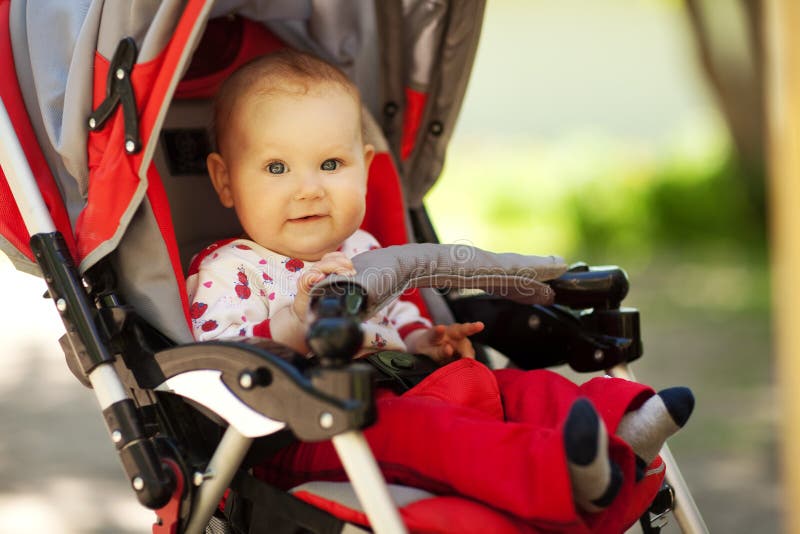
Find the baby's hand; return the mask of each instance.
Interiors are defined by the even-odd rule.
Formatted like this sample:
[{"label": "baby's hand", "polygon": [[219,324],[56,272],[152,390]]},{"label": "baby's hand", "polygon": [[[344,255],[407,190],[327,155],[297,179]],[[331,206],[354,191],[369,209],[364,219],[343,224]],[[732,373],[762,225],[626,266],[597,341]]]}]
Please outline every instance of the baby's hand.
[{"label": "baby's hand", "polygon": [[298,287],[297,294],[293,303],[293,310],[295,315],[301,322],[305,322],[310,300],[309,294],[312,287],[328,275],[334,273],[344,275],[352,275],[356,274],[352,261],[341,252],[335,251],[326,254],[311,268],[302,274],[298,282]]},{"label": "baby's hand", "polygon": [[412,332],[406,339],[406,342],[409,352],[426,354],[438,363],[445,363],[457,356],[471,359],[475,359],[475,352],[471,342],[468,337],[482,331],[484,327],[483,322],[473,322],[471,323],[456,323],[448,325],[437,325],[429,329]]}]

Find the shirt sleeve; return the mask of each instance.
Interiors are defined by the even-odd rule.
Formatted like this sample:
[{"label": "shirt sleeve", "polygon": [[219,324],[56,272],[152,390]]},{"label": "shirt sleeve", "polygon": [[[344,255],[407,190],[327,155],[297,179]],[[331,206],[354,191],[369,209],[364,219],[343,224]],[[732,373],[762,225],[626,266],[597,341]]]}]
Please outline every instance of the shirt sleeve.
[{"label": "shirt sleeve", "polygon": [[255,282],[257,273],[238,258],[225,258],[221,256],[217,259],[204,261],[200,266],[197,273],[187,278],[193,334],[197,341],[204,341],[242,336],[272,337],[269,326],[270,311],[267,299],[258,298]]},{"label": "shirt sleeve", "polygon": [[417,330],[431,328],[432,324],[430,320],[421,315],[417,306],[410,302],[402,300],[398,298],[387,307],[387,315],[391,322],[395,327],[403,341],[412,332]]}]

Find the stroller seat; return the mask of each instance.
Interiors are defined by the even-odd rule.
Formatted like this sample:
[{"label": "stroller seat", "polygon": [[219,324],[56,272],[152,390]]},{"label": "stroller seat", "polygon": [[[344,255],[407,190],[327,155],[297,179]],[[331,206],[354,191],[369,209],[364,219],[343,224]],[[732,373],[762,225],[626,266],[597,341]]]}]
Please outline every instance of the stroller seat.
[{"label": "stroller seat", "polygon": [[[66,165],[35,170],[40,190],[48,193],[47,207],[66,243],[37,236],[54,234],[25,220],[28,234],[35,237],[32,247],[8,223],[29,216],[22,208],[17,217],[1,217],[6,246],[22,268],[42,269],[69,332],[62,342],[74,372],[97,390],[113,438],[129,476],[145,464],[153,477],[130,477],[138,498],[158,510],[163,523],[154,526],[154,533],[186,528],[198,505],[195,484],[204,487],[204,469],[215,457],[221,419],[200,404],[175,398],[161,388],[171,366],[188,365],[192,348],[184,276],[192,256],[208,243],[242,232],[232,212],[221,208],[205,174],[204,159],[212,144],[209,132],[211,98],[226,75],[246,60],[284,45],[262,25],[239,17],[224,17],[208,23],[203,41],[196,35],[211,12],[211,4],[192,0],[182,9],[169,2],[153,16],[162,30],[170,27],[176,36],[160,53],[142,45],[144,71],[166,101],[173,91],[176,96],[168,108],[137,92],[132,104],[119,80],[132,73],[124,70],[132,49],[105,34],[97,41],[106,48],[97,52],[92,108],[96,112],[110,96],[119,99],[119,108],[134,105],[141,115],[137,131],[128,109],[118,109],[104,119],[108,124],[91,126],[87,181],[89,207],[79,216],[61,200]],[[382,208],[369,210],[363,225],[385,245],[406,243],[412,233],[419,239],[435,239],[415,189],[401,184],[394,160],[401,159],[406,171],[420,170],[420,153],[428,152],[429,170],[441,167],[439,145],[447,142],[440,129],[452,126],[457,105],[446,104],[451,117],[430,123],[439,126],[424,131],[426,94],[414,89],[409,100],[423,105],[398,115],[398,107],[383,106],[382,125],[365,112],[367,136],[378,152],[370,170],[367,204]],[[262,503],[240,504],[259,492],[227,499],[225,506],[239,506],[231,512],[253,533],[293,521],[291,529],[304,528],[317,532],[352,524],[371,525],[351,486],[336,482],[312,482],[293,489],[290,497],[272,505]],[[392,487],[404,523],[410,530],[432,532],[533,532],[533,528],[485,505],[457,496],[438,496],[414,488]],[[275,380],[308,394],[306,398],[328,403],[318,392],[304,389],[308,380],[285,363],[292,356],[271,344],[261,346],[226,345],[224,349],[245,359],[267,358]],[[409,298],[443,322],[495,304],[461,298],[452,310],[436,291],[423,291]],[[630,522],[646,511],[663,478],[663,470],[655,469],[643,481],[629,507]],[[121,189],[130,189],[141,204],[132,207],[113,204],[120,220],[109,229],[96,225],[105,199],[115,204]],[[369,406],[332,405],[357,429],[369,422]],[[104,190],[90,181],[102,164],[135,180],[110,184]],[[292,503],[301,502],[326,510],[316,526],[303,523],[309,518],[291,516]],[[143,496],[142,489],[153,479],[171,489],[169,495]],[[37,137],[19,135],[27,147],[49,143],[45,128],[33,128]],[[457,8],[465,21],[483,10],[481,2],[465,2]],[[0,201],[15,209],[22,200],[17,190],[0,189]],[[102,379],[114,370],[124,387],[103,387]],[[522,363],[531,366],[565,362],[564,349],[550,360]],[[162,75],[159,67],[185,71],[182,81]],[[631,349],[629,344],[607,350],[621,361]],[[544,320],[563,321],[562,312],[540,310]],[[376,16],[384,24],[398,13],[394,6]],[[97,4],[89,14],[99,20],[110,10]],[[9,1],[1,1],[0,14],[13,19]],[[243,487],[254,483],[241,472],[233,482]],[[14,97],[5,83],[1,94],[7,106]],[[18,113],[12,120],[19,131],[28,120]],[[184,57],[192,45],[199,47],[192,64]],[[615,364],[615,360],[595,361],[596,370]],[[27,38],[17,33],[15,49],[19,50]],[[183,480],[183,491],[177,491],[171,477]],[[463,91],[467,77],[462,74],[455,83]],[[523,321],[528,321],[529,307],[513,307],[524,312]],[[471,62],[470,51],[462,52],[464,62]],[[585,336],[580,341],[588,348],[593,341]],[[29,115],[38,106],[25,102]],[[27,159],[42,162],[45,158],[36,154]],[[71,264],[74,258],[80,266],[80,276]],[[119,54],[108,53],[112,40]],[[409,217],[404,199],[414,206]],[[594,297],[579,291],[578,300]],[[3,174],[12,174],[3,159]],[[387,40],[395,29],[385,26]]]}]

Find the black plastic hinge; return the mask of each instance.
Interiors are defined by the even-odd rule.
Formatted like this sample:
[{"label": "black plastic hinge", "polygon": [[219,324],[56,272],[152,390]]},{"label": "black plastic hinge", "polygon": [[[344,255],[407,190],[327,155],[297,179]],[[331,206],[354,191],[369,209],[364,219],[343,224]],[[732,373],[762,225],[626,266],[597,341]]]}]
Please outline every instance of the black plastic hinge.
[{"label": "black plastic hinge", "polygon": [[106,345],[107,340],[97,322],[97,310],[90,301],[63,237],[59,232],[34,234],[30,241],[31,249],[47,283],[49,293],[54,301],[65,328],[67,338],[62,343],[62,347],[66,347],[65,354],[68,359],[73,359],[70,365],[70,369],[80,368],[82,375],[88,376],[96,366],[114,359]]},{"label": "black plastic hinge", "polygon": [[110,62],[106,85],[106,96],[102,103],[89,115],[88,122],[89,130],[94,131],[101,129],[107,120],[116,109],[118,104],[121,104],[123,113],[125,137],[125,149],[128,154],[138,153],[141,149],[141,143],[136,105],[131,76],[138,52],[134,39],[126,36],[118,45]]}]

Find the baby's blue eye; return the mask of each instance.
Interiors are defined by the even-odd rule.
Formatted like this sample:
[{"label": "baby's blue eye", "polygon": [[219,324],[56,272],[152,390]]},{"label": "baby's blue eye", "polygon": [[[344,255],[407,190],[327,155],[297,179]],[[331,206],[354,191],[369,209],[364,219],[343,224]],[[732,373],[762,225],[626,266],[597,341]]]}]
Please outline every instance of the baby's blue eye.
[{"label": "baby's blue eye", "polygon": [[284,163],[280,162],[270,162],[267,167],[268,172],[272,174],[282,174],[286,172],[286,167]]},{"label": "baby's blue eye", "polygon": [[321,170],[326,171],[334,171],[338,169],[340,165],[340,162],[334,159],[329,159],[324,161],[321,165]]}]

